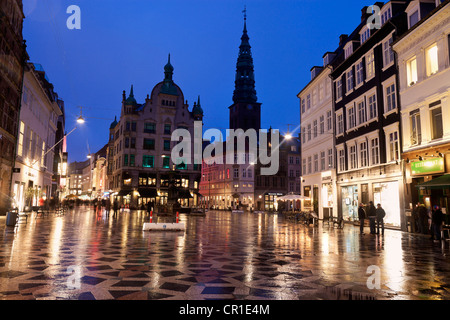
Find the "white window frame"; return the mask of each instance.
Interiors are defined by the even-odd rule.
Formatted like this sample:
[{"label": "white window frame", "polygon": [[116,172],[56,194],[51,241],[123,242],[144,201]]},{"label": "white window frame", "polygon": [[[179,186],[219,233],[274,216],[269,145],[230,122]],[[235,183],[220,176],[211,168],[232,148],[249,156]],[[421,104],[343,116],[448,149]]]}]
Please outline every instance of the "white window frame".
[{"label": "white window frame", "polygon": [[[372,166],[379,165],[380,163],[380,144],[378,135],[373,137],[369,138],[369,142],[370,144],[369,148],[370,156],[370,165]],[[372,143],[376,140],[376,144]],[[376,155],[374,151],[374,150],[376,150]],[[376,159],[376,161],[373,160]]]},{"label": "white window frame", "polygon": [[345,149],[344,145],[343,145],[336,147],[336,148],[338,159],[338,172],[344,172],[346,171],[345,166],[346,161],[345,158]]},{"label": "white window frame", "polygon": [[343,111],[341,108],[340,110],[336,112],[336,130],[337,136],[343,135],[345,130],[344,123],[344,116]]},{"label": "white window frame", "polygon": [[391,45],[393,41],[393,36],[391,33],[388,38],[387,38],[382,42],[383,62],[383,71],[392,66],[394,63],[395,58],[394,57],[394,52],[391,46]]},{"label": "white window frame", "polygon": [[[399,123],[397,122],[383,128],[385,133],[386,141],[386,158],[387,162],[395,162],[400,160],[400,153],[401,149],[400,142],[400,136]],[[394,150],[395,154],[392,154]]]},{"label": "white window frame", "polygon": [[336,80],[336,102],[339,102],[343,97],[343,84],[342,77],[340,77],[340,78]]},{"label": "white window frame", "polygon": [[352,92],[355,88],[354,75],[353,67],[352,67],[345,73],[346,75],[346,95],[347,95]]},{"label": "white window frame", "polygon": [[359,88],[360,87],[364,84],[364,64],[362,58],[355,66],[355,89]]},{"label": "white window frame", "polygon": [[356,106],[354,102],[352,102],[352,103],[346,106],[347,120],[347,132],[351,131],[355,129],[357,125],[357,120],[356,118],[357,114],[356,110]]},{"label": "white window frame", "polygon": [[[395,75],[393,76],[382,83],[384,100],[384,117],[386,118],[389,114],[394,113],[398,113],[398,90],[396,82],[396,77]],[[392,100],[395,104],[395,107],[389,110],[388,109],[389,100],[392,104]],[[392,86],[395,88],[394,92],[392,92]],[[392,99],[392,95],[395,95],[393,101]],[[388,93],[388,90],[391,91]]]},{"label": "white window frame", "polygon": [[348,144],[347,145],[349,155],[348,160],[348,164],[349,170],[350,170],[358,169],[358,151],[357,144],[354,142],[352,142]]},{"label": "white window frame", "polygon": [[[374,120],[377,120],[378,116],[378,102],[377,93],[375,89],[367,93],[366,99],[367,101],[367,105],[366,110],[367,108],[367,114],[368,122],[370,122]],[[374,110],[374,113],[372,117],[371,116],[371,111]],[[375,100],[370,101],[372,97],[375,97]],[[373,109],[372,107],[373,105]]]},{"label": "white window frame", "polygon": [[[357,110],[357,126],[361,126],[365,124],[367,121],[368,120],[366,103],[364,97],[363,99],[356,102]],[[362,111],[360,107],[361,105],[363,106],[362,109]],[[361,119],[362,118],[364,119]]]}]

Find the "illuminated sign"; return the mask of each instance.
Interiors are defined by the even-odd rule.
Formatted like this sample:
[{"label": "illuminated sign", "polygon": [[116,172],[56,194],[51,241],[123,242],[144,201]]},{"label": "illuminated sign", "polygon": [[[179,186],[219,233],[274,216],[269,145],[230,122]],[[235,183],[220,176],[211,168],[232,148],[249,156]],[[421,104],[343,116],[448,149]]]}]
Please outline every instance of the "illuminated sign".
[{"label": "illuminated sign", "polygon": [[438,158],[434,159],[416,162],[411,163],[411,171],[412,175],[423,175],[437,173],[442,173],[445,171],[444,160],[443,158]]}]

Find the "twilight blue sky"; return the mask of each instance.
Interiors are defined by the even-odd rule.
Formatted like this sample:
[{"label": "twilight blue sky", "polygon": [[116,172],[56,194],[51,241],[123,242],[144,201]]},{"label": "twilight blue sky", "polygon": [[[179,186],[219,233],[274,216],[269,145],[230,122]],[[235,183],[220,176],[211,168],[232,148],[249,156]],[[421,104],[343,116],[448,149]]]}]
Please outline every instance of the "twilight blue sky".
[{"label": "twilight blue sky", "polygon": [[[141,104],[157,83],[164,79],[163,68],[170,52],[174,69],[174,80],[181,88],[191,107],[199,94],[205,114],[204,128],[228,129],[229,107],[232,103],[236,63],[243,27],[243,8],[247,5],[248,19],[247,23],[254,60],[257,96],[262,105],[262,128],[278,128],[282,133],[288,130],[287,124],[299,124],[299,102],[296,96],[310,80],[311,66],[322,64],[322,56],[327,51],[334,51],[338,45],[340,33],[350,34],[359,23],[362,8],[373,3],[363,0],[338,1],[300,0],[71,0],[23,0],[25,16],[24,33],[31,61],[42,64],[55,90],[66,104],[66,132],[74,129],[81,105],[87,122],[68,137],[69,161],[84,161],[89,151],[96,152],[107,143],[110,124],[116,115],[120,117],[122,90],[129,91],[133,83],[136,100]],[[78,5],[81,9],[81,30],[68,30],[65,24],[70,15],[65,12],[70,5]]]}]

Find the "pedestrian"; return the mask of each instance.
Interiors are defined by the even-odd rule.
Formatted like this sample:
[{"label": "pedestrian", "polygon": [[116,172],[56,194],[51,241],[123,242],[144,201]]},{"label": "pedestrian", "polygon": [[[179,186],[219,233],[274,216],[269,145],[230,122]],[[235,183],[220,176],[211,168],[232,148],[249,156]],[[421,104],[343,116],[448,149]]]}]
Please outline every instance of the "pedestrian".
[{"label": "pedestrian", "polygon": [[442,226],[444,219],[443,214],[439,206],[434,206],[433,211],[432,209],[431,229],[432,233],[431,238],[436,241],[437,241],[441,240],[441,236]]},{"label": "pedestrian", "polygon": [[428,222],[428,218],[427,211],[426,207],[422,204],[417,204],[419,205],[418,212],[419,218],[418,216],[418,221],[419,233],[423,234],[427,234],[428,230],[427,228]]},{"label": "pedestrian", "polygon": [[382,231],[382,235],[384,235],[384,218],[386,214],[384,209],[381,206],[381,204],[377,204],[376,214],[377,228],[377,234],[380,234],[380,226],[381,224]]},{"label": "pedestrian", "polygon": [[105,201],[105,212],[107,217],[108,217],[110,212],[111,206],[110,200],[109,199]]},{"label": "pedestrian", "polygon": [[370,200],[369,205],[367,212],[367,215],[369,219],[370,233],[371,234],[375,234],[376,232],[376,209],[372,201],[371,202]]},{"label": "pedestrian", "polygon": [[358,217],[360,224],[360,234],[364,235],[364,226],[366,214],[362,203],[360,203],[358,210]]},{"label": "pedestrian", "polygon": [[117,217],[118,205],[118,201],[115,199],[113,203],[114,218]]},{"label": "pedestrian", "polygon": [[150,201],[148,201],[147,204],[147,214],[150,215],[150,213],[152,210],[152,206]]}]

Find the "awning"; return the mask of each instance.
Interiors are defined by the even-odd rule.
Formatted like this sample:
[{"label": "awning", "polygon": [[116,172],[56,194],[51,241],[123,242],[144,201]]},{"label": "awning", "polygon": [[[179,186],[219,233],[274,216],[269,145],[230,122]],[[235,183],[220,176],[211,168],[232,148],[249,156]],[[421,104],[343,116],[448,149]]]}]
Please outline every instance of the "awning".
[{"label": "awning", "polygon": [[131,190],[120,190],[118,194],[116,195],[119,196],[126,196],[130,194],[131,192]]},{"label": "awning", "polygon": [[417,188],[424,189],[450,189],[450,174],[446,174],[444,175],[439,177],[423,183],[416,185]]},{"label": "awning", "polygon": [[189,190],[187,189],[180,189],[178,194],[178,198],[181,199],[188,199],[193,198]]},{"label": "awning", "polygon": [[138,190],[140,197],[149,198],[155,198],[157,197],[157,193],[156,189],[148,188],[139,188]]}]

